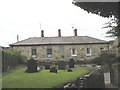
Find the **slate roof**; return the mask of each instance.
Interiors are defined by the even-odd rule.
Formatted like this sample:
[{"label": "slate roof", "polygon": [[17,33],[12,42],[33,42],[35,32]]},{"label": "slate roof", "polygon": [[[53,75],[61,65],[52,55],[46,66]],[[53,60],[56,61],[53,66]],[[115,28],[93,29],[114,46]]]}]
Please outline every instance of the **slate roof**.
[{"label": "slate roof", "polygon": [[24,45],[22,46],[27,45],[52,45],[67,44],[88,44],[97,43],[95,44],[99,43],[97,44],[103,43],[101,44],[105,43],[109,43],[106,41],[102,40],[87,36],[71,36],[67,37],[33,37],[17,42],[9,45],[12,46],[20,46]]}]

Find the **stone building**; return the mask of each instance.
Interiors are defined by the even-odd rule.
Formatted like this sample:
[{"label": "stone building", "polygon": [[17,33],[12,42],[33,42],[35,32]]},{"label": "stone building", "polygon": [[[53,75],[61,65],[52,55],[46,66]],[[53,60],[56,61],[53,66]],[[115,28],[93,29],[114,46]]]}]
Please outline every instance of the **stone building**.
[{"label": "stone building", "polygon": [[118,55],[118,38],[116,38],[112,45],[112,49],[113,55],[114,53],[117,57]]},{"label": "stone building", "polygon": [[41,37],[33,37],[14,43],[9,46],[13,49],[19,49],[21,52],[21,54],[26,56],[28,58],[26,59],[34,58],[38,60],[69,60],[70,58],[74,58],[76,60],[85,60],[91,58],[89,57],[94,57],[98,56],[101,51],[104,50],[108,50],[109,46],[108,42],[107,42],[103,40],[98,39],[87,36],[77,36],[77,29],[74,30],[74,36],[67,36],[65,37],[61,36],[61,31],[59,28],[58,33],[58,37],[44,37],[44,32],[45,31],[41,30]]}]

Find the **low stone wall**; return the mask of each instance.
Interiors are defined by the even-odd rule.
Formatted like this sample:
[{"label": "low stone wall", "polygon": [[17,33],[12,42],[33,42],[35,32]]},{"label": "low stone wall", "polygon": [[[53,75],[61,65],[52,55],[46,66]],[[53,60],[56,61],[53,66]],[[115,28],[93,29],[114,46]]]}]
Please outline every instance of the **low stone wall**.
[{"label": "low stone wall", "polygon": [[82,76],[84,77],[79,77],[72,81],[67,83],[65,83],[57,87],[58,88],[104,88],[105,87],[104,78],[104,74],[102,68],[98,67],[95,67],[94,70],[95,71],[93,71],[87,75]]},{"label": "low stone wall", "polygon": [[120,74],[119,70],[120,68],[117,67],[120,65],[120,63],[116,63],[112,65],[111,68],[111,83],[115,85],[120,87]]},{"label": "low stone wall", "polygon": [[85,88],[104,88],[105,86],[104,80],[104,76],[102,72],[100,71],[93,71],[89,76],[85,76],[84,87]]}]

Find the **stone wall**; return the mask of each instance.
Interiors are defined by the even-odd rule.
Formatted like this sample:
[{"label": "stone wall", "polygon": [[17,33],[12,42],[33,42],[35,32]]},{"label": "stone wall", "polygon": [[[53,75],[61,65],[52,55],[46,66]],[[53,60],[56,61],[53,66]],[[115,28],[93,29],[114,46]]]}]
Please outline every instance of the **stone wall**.
[{"label": "stone wall", "polygon": [[67,89],[72,88],[80,88],[78,89],[87,88],[105,88],[104,77],[103,69],[100,67],[95,66],[93,71],[88,74],[83,76],[84,77],[79,77],[72,81],[67,82],[56,87],[59,88],[64,88],[66,89],[69,88]]},{"label": "stone wall", "polygon": [[116,39],[113,43],[112,46],[111,50],[112,49],[113,54],[116,54],[114,55],[119,56],[119,55],[118,51],[119,53],[118,41],[119,41],[117,37]]},{"label": "stone wall", "polygon": [[120,71],[119,73],[120,67],[119,69],[120,63],[116,63],[112,65],[111,68],[111,83],[115,85],[120,87]]},{"label": "stone wall", "polygon": [[[70,58],[72,58],[76,60],[85,60],[90,58],[93,57],[99,56],[100,50],[100,48],[105,48],[103,49],[108,50],[108,45],[106,44],[88,44],[84,45],[49,45],[33,46],[17,46],[15,47],[14,45],[13,49],[17,48],[17,49],[21,50],[21,54],[26,56],[28,60],[29,59],[31,58],[31,49],[37,49],[37,58],[35,59],[40,60],[70,60]],[[52,48],[52,58],[47,58],[47,48]],[[72,56],[71,53],[71,49],[73,48],[77,49],[77,56]],[[86,56],[86,48],[91,48],[91,56],[87,57],[89,56]]]},{"label": "stone wall", "polygon": [[0,75],[2,72],[2,51],[3,49],[0,45]]}]

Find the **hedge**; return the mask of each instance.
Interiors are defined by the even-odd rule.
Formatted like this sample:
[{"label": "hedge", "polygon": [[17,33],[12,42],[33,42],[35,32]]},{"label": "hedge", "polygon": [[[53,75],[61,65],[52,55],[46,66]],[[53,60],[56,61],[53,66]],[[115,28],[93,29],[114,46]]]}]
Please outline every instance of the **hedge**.
[{"label": "hedge", "polygon": [[16,67],[17,66],[25,63],[24,60],[25,62],[25,57],[21,55],[19,51],[15,50],[17,51],[13,50],[3,50],[2,53],[2,72],[4,72],[8,71],[8,70]]}]

